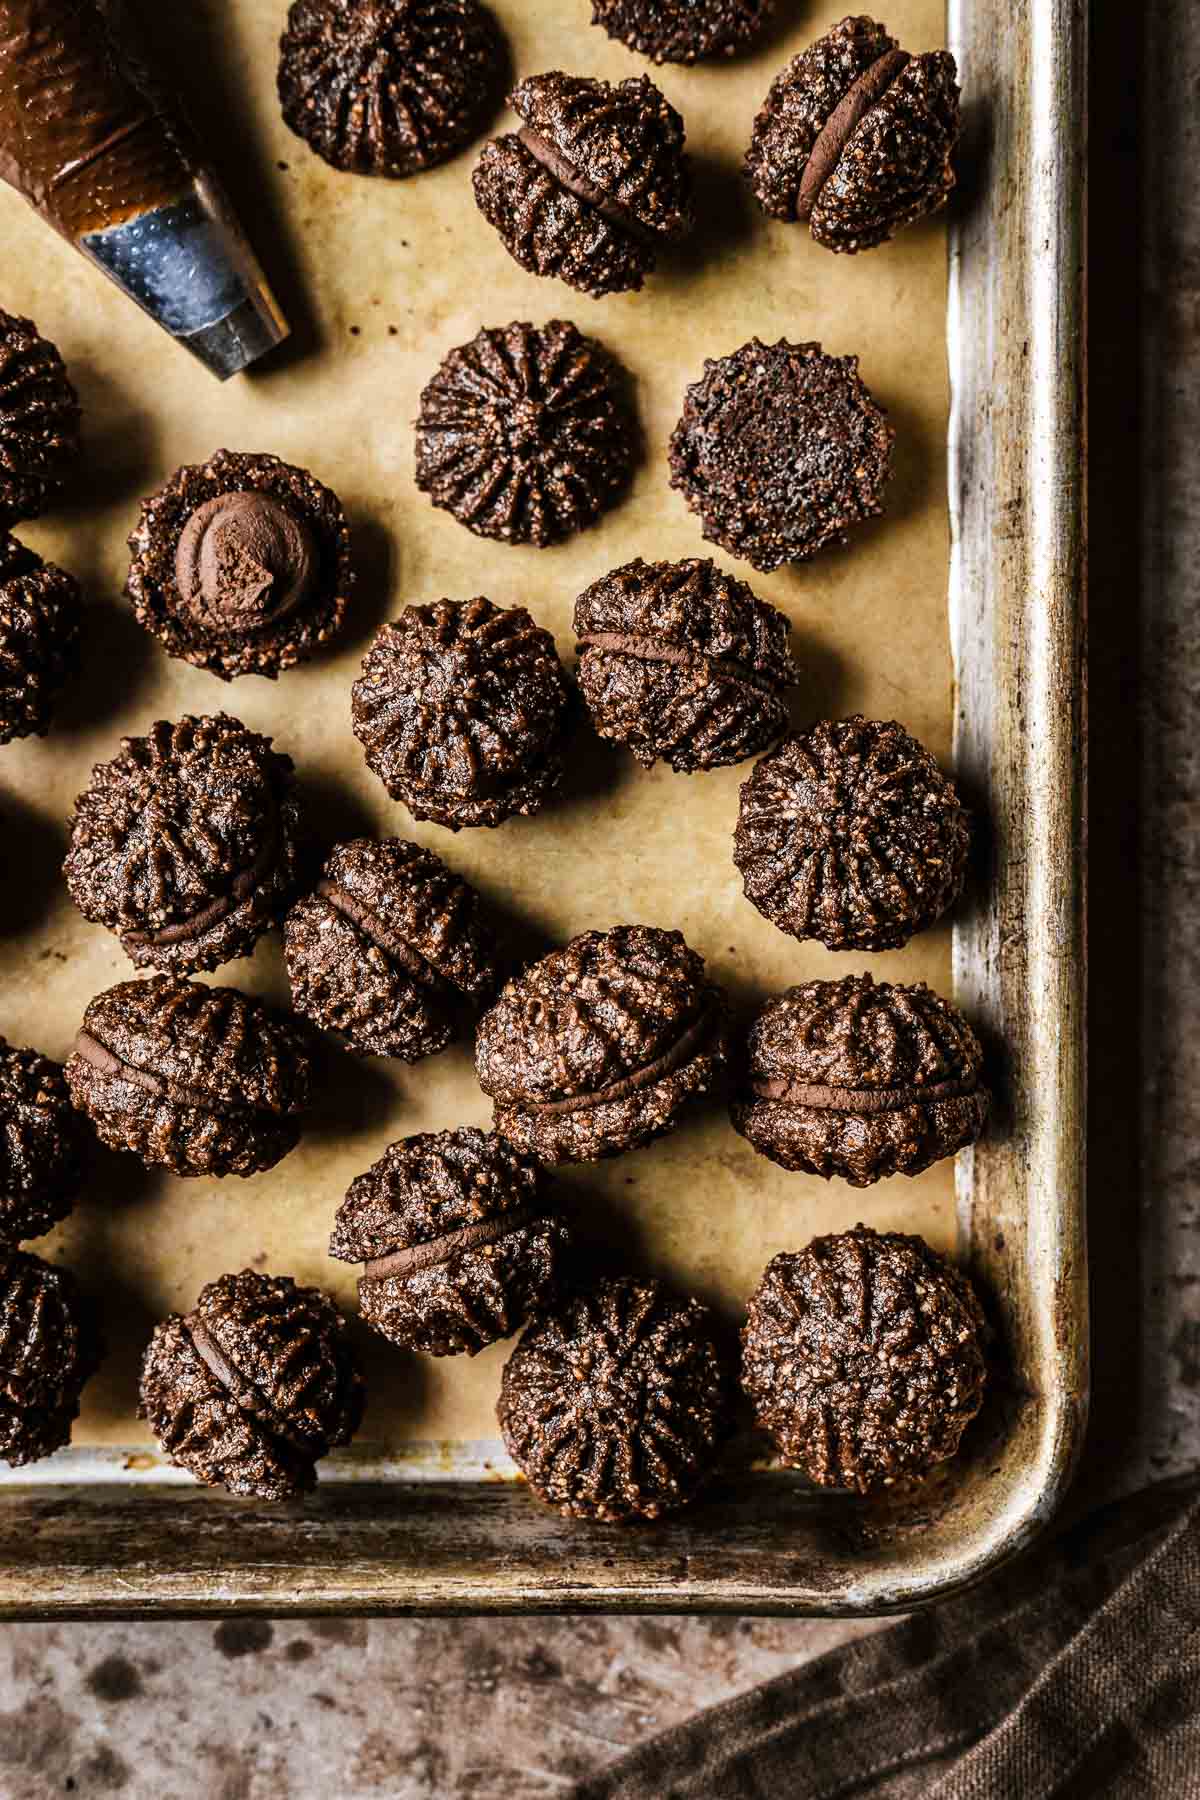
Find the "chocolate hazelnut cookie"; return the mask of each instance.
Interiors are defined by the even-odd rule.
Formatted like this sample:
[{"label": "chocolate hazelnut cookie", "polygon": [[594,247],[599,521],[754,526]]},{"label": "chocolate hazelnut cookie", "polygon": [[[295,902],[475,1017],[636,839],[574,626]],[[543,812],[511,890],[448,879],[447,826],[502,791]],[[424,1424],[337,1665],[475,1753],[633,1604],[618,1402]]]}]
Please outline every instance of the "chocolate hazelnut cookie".
[{"label": "chocolate hazelnut cookie", "polygon": [[73,577],[53,564],[47,564],[13,537],[0,531],[0,744],[31,735],[45,735],[62,687],[78,667],[81,612],[80,587]]},{"label": "chocolate hazelnut cookie", "polygon": [[774,0],[593,0],[592,24],[601,25],[610,37],[659,63],[667,62],[688,64],[720,56],[729,56],[751,44],[763,29],[773,9]]},{"label": "chocolate hazelnut cookie", "polygon": [[660,758],[681,773],[733,764],[764,749],[787,728],[785,692],[799,677],[787,650],[790,621],[777,609],[757,598],[746,584],[720,572],[710,560],[647,563],[639,558],[595,582],[575,603],[574,623],[581,658],[577,678],[595,730],[602,736],[626,745],[646,768]]},{"label": "chocolate hazelnut cookie", "polygon": [[520,131],[493,140],[485,148],[473,178],[476,202],[514,259],[531,274],[556,277],[592,297],[642,288],[645,275],[654,270],[660,249],[683,240],[693,225],[692,179],[682,118],[646,75],[616,84],[555,71],[523,80],[508,98],[523,122]]},{"label": "chocolate hazelnut cookie", "polygon": [[157,722],[146,737],[123,738],[120,756],[94,768],[91,784],[76,802],[64,871],[73,901],[86,918],[115,932],[134,964],[184,973],[211,969],[250,952],[259,937],[277,920],[295,889],[298,818],[290,758],[272,749],[270,741],[226,714]]},{"label": "chocolate hazelnut cookie", "polygon": [[91,1122],[102,1141],[112,1149],[132,1152],[148,1166],[163,1165],[179,1176],[248,1176],[272,1167],[297,1144],[309,1096],[310,1060],[302,1035],[291,1022],[238,991],[160,976],[116,985],[90,1002],[65,1071],[74,1104]]},{"label": "chocolate hazelnut cookie", "polygon": [[878,982],[868,974],[835,981],[809,981],[767,1001],[751,1026],[739,1086],[731,1106],[733,1127],[761,1154],[786,1169],[841,1179],[862,1188],[894,1174],[914,1175],[976,1141],[984,1130],[990,1097],[982,1078],[983,1055],[979,1042],[963,1015],[922,983],[904,986]]},{"label": "chocolate hazelnut cookie", "polygon": [[492,995],[497,982],[495,940],[477,892],[429,850],[395,838],[381,840],[359,839],[335,846],[314,892],[295,904],[284,921],[284,954],[295,1010],[357,1051],[413,1061],[440,1051],[456,1036],[464,1021]]},{"label": "chocolate hazelnut cookie", "polygon": [[245,1270],[207,1284],[187,1316],[172,1314],[157,1326],[143,1360],[139,1408],[168,1457],[203,1485],[268,1500],[291,1498],[313,1489],[317,1462],[333,1449],[349,1443],[360,1424],[365,1404],[364,1380],[342,1318],[331,1300],[318,1289],[298,1286],[292,1279]]},{"label": "chocolate hazelnut cookie", "polygon": [[364,1266],[357,1293],[363,1317],[392,1344],[438,1356],[476,1352],[511,1334],[549,1305],[558,1291],[569,1238],[544,1171],[500,1137],[471,1128],[415,1135],[392,1145],[372,1167],[352,1183],[339,1210],[330,1245],[331,1257]]},{"label": "chocolate hazelnut cookie", "polygon": [[78,462],[80,450],[80,407],[58,349],[39,334],[33,321],[0,310],[0,532],[18,520],[37,517],[57,499]]},{"label": "chocolate hazelnut cookie", "polygon": [[725,1060],[726,1005],[720,989],[706,980],[703,959],[688,948],[680,932],[638,925],[583,933],[509,982],[481,1021],[476,1038],[476,1068],[481,1087],[493,1099],[495,1129],[545,1163],[596,1161],[642,1146],[676,1126],[687,1102],[711,1089]]},{"label": "chocolate hazelnut cookie", "polygon": [[436,505],[482,538],[547,547],[591,526],[621,497],[630,482],[636,442],[635,424],[620,395],[617,364],[603,348],[569,323],[555,320],[540,329],[519,321],[501,329],[482,329],[472,341],[450,352],[422,394],[417,429],[417,484]]},{"label": "chocolate hazelnut cookie", "polygon": [[470,601],[413,606],[377,633],[352,692],[352,725],[371,769],[416,819],[428,819],[454,831],[466,826],[496,826],[515,815],[533,816],[545,807],[564,777],[563,747],[568,721],[569,688],[551,636],[521,607],[502,609],[480,596]]},{"label": "chocolate hazelnut cookie", "polygon": [[789,561],[805,560],[830,544],[846,543],[850,529],[883,512],[882,491],[890,475],[894,430],[858,374],[857,356],[827,356],[817,342],[765,345],[755,338],[728,356],[706,360],[703,377],[686,390],[684,410],[670,443],[671,482],[702,521],[703,536],[766,573]]},{"label": "chocolate hazelnut cookie", "polygon": [[0,1245],[40,1237],[70,1213],[83,1181],[87,1138],[83,1123],[73,1109],[61,1066],[31,1049],[14,1047],[0,1037]]},{"label": "chocolate hazelnut cookie", "polygon": [[730,1383],[714,1338],[708,1310],[694,1300],[677,1300],[659,1282],[628,1277],[604,1281],[591,1292],[575,1295],[525,1333],[505,1368],[497,1412],[506,1448],[539,1498],[567,1517],[618,1522],[655,1519],[690,1502],[707,1477],[730,1427]]},{"label": "chocolate hazelnut cookie", "polygon": [[751,1298],[743,1335],[742,1384],[788,1466],[802,1469],[816,1484],[867,1494],[906,1479],[918,1479],[956,1453],[964,1430],[980,1409],[986,1379],[984,1315],[969,1280],[917,1236],[877,1232],[860,1225],[851,1232],[815,1238],[804,1251],[775,1256]]},{"label": "chocolate hazelnut cookie", "polygon": [[970,841],[969,819],[955,788],[928,751],[897,722],[868,721],[858,715],[839,722],[824,721],[789,737],[757,765],[742,787],[733,855],[748,899],[781,930],[799,939],[816,938],[832,950],[880,951],[902,947],[912,935],[932,925],[958,898],[964,885]]},{"label": "chocolate hazelnut cookie", "polygon": [[36,1256],[6,1247],[0,1251],[0,1460],[19,1467],[48,1456],[69,1442],[82,1391],[102,1361],[102,1348],[93,1307],[67,1269],[51,1265]]},{"label": "chocolate hazelnut cookie", "polygon": [[755,123],[745,169],[760,205],[775,217],[808,223],[814,240],[832,251],[853,253],[885,242],[898,230],[942,206],[954,186],[953,155],[959,133],[959,95],[954,58],[943,50],[910,57],[880,24],[865,16],[850,16],[791,61],[775,80]]},{"label": "chocolate hazelnut cookie", "polygon": [[445,162],[474,137],[499,103],[507,69],[507,55],[491,14],[475,0],[294,0],[281,41],[277,84],[284,122],[333,168],[360,174],[405,178]]},{"label": "chocolate hazelnut cookie", "polygon": [[338,497],[308,472],[271,455],[218,451],[205,464],[181,466],[163,487],[143,502],[139,522],[128,542],[133,556],[125,590],[139,621],[171,655],[229,680],[250,673],[271,677],[309,658],[339,630],[353,581],[349,529]]}]

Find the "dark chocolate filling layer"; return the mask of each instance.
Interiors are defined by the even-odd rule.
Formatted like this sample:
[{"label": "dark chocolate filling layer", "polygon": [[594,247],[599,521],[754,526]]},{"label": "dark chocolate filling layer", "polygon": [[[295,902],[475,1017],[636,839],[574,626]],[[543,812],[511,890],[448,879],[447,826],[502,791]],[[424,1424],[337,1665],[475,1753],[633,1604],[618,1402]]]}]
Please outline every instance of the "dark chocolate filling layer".
[{"label": "dark chocolate filling layer", "polygon": [[703,661],[722,674],[773,695],[776,690],[764,674],[732,659],[712,655],[700,648],[692,649],[657,641],[635,633],[617,632],[594,632],[581,635],[578,639],[579,648],[591,647],[648,661],[659,661],[680,667],[689,667]]},{"label": "dark chocolate filling layer", "polygon": [[274,1119],[278,1116],[266,1110],[223,1101],[201,1090],[175,1082],[123,1061],[84,1028],[75,1035],[74,1052],[100,1074],[128,1081],[155,1097],[178,1105],[198,1108],[219,1116],[243,1117],[258,1116]]},{"label": "dark chocolate filling layer", "polygon": [[428,1241],[365,1260],[363,1264],[363,1278],[371,1280],[408,1276],[445,1263],[461,1252],[485,1247],[545,1216],[545,1208],[529,1205],[480,1219]]},{"label": "dark chocolate filling layer", "polygon": [[832,175],[851,137],[864,117],[894,82],[911,59],[907,52],[897,49],[884,54],[858,78],[830,115],[814,143],[803,172],[796,203],[796,219],[801,222],[808,222],[822,190]]},{"label": "dark chocolate filling layer", "polygon": [[662,247],[658,236],[635,217],[618,201],[608,194],[577,168],[557,149],[528,126],[523,126],[517,133],[518,139],[533,158],[564,188],[611,223],[648,248],[657,249]]},{"label": "dark chocolate filling layer", "polygon": [[714,1024],[714,1009],[709,1005],[704,1008],[670,1048],[646,1065],[615,1082],[592,1093],[550,1101],[521,1103],[522,1109],[540,1116],[568,1114],[619,1102],[669,1076],[689,1060],[698,1050]]},{"label": "dark chocolate filling layer", "polygon": [[854,1089],[818,1084],[806,1084],[783,1078],[751,1081],[751,1088],[756,1097],[814,1109],[836,1111],[866,1116],[902,1110],[910,1106],[971,1095],[977,1091],[980,1082],[972,1076],[924,1086],[916,1085],[890,1089]]},{"label": "dark chocolate filling layer", "polygon": [[226,1388],[239,1406],[263,1426],[265,1434],[292,1451],[297,1451],[310,1461],[316,1453],[317,1446],[291,1430],[278,1416],[250,1381],[240,1375],[206,1327],[194,1314],[184,1319],[184,1327],[198,1356],[220,1384]]},{"label": "dark chocolate filling layer", "polygon": [[421,954],[394,934],[374,912],[346,890],[324,878],[317,883],[316,892],[358,929],[379,949],[394,960],[420,985],[441,996],[452,997],[455,991],[445,977]]},{"label": "dark chocolate filling layer", "polygon": [[271,814],[266,838],[253,862],[234,876],[225,895],[219,896],[190,918],[152,932],[126,930],[120,934],[124,942],[140,945],[158,946],[181,942],[200,936],[250,897],[276,864],[279,850],[279,831],[277,815]]}]

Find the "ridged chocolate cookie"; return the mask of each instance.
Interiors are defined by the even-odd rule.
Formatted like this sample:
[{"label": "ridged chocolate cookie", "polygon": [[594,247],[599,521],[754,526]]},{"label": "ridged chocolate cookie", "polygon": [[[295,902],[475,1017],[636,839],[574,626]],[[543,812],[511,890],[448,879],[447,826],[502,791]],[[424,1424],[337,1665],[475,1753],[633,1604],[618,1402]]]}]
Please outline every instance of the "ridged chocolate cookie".
[{"label": "ridged chocolate cookie", "polygon": [[309,1097],[311,1060],[300,1032],[291,1022],[238,991],[161,976],[118,984],[90,1002],[65,1072],[75,1106],[87,1116],[102,1141],[115,1150],[132,1152],[148,1166],[163,1165],[179,1176],[248,1176],[270,1168],[296,1146]]},{"label": "ridged chocolate cookie", "polygon": [[48,732],[61,689],[78,668],[82,611],[79,585],[70,574],[43,559],[0,530],[0,744]]},{"label": "ridged chocolate cookie", "polygon": [[673,1128],[689,1101],[711,1089],[725,1060],[726,1005],[721,991],[705,978],[703,959],[688,948],[680,932],[638,925],[583,933],[509,982],[481,1021],[476,1038],[476,1068],[481,1087],[493,1099],[495,1129],[546,1163],[597,1161],[643,1145]]},{"label": "ridged chocolate cookie", "polygon": [[558,1293],[569,1240],[549,1179],[537,1164],[496,1135],[469,1128],[417,1135],[393,1144],[371,1168],[353,1182],[339,1210],[330,1245],[331,1257],[364,1265],[357,1292],[363,1317],[392,1344],[437,1356],[477,1352],[512,1333],[548,1307]]},{"label": "ridged chocolate cookie", "polygon": [[0,531],[17,521],[37,517],[57,499],[74,470],[80,455],[80,410],[77,396],[57,348],[40,334],[32,321],[0,310]]},{"label": "ridged chocolate cookie", "polygon": [[61,1066],[31,1049],[14,1047],[0,1037],[0,1245],[40,1237],[69,1215],[83,1183],[88,1139],[83,1122],[74,1111]]},{"label": "ridged chocolate cookie", "polygon": [[413,1062],[443,1049],[492,994],[497,983],[495,940],[477,892],[430,851],[396,838],[380,840],[358,839],[335,847],[314,892],[297,902],[284,921],[284,954],[295,1010],[320,1028],[333,1033],[354,1050]]},{"label": "ridged chocolate cookie", "polygon": [[69,1442],[83,1388],[101,1363],[102,1348],[93,1307],[69,1271],[27,1253],[7,1248],[0,1252],[0,1460],[16,1468],[48,1456]]}]

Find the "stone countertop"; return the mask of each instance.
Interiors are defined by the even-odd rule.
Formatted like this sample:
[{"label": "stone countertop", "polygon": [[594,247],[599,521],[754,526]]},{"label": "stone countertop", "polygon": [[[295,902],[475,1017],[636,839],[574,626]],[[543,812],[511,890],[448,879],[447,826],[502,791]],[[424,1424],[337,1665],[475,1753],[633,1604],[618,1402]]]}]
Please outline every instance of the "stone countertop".
[{"label": "stone countertop", "polygon": [[[1200,194],[1175,172],[1197,166],[1200,134],[1189,89],[1200,60],[1200,11],[1181,0],[1142,10],[1141,71],[1122,15],[1120,41],[1097,20],[1092,102],[1093,238],[1091,255],[1092,625],[1091,1027],[1094,1392],[1091,1440],[1071,1504],[1076,1507],[1195,1465],[1200,1449],[1200,711],[1200,649],[1192,574],[1200,547]],[[227,1622],[6,1627],[0,1634],[0,1791],[10,1800],[71,1793],[151,1800],[310,1800],[369,1795],[518,1800],[554,1795],[630,1747],[706,1706],[878,1625],[812,1621],[590,1618],[561,1620]],[[1139,94],[1155,94],[1154,135],[1139,143]]]}]

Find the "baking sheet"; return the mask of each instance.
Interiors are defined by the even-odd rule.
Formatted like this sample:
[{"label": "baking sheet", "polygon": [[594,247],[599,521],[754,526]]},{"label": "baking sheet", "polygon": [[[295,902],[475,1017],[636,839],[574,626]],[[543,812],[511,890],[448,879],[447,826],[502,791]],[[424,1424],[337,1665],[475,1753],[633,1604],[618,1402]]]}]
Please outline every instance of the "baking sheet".
[{"label": "baking sheet", "polygon": [[[858,959],[787,940],[743,899],[730,844],[743,768],[690,777],[639,770],[629,755],[581,735],[565,800],[542,818],[456,834],[413,822],[367,771],[349,727],[349,688],[373,630],[406,603],[477,594],[530,607],[571,662],[573,598],[600,573],[629,559],[708,554],[695,519],[666,482],[665,448],[688,381],[751,335],[819,339],[830,352],[852,352],[898,429],[888,515],[812,564],[767,576],[715,555],[790,616],[803,677],[792,704],[797,722],[855,711],[900,719],[946,760],[952,717],[947,618],[945,239],[937,220],[862,258],[836,258],[756,211],[737,172],[753,116],[777,67],[841,16],[841,8],[787,6],[765,49],[745,61],[653,75],[685,117],[700,184],[702,229],[638,294],[595,301],[521,272],[474,209],[469,178],[476,151],[410,183],[379,183],[332,172],[281,125],[274,97],[275,43],[284,9],[272,0],[203,1],[169,25],[182,70],[209,70],[205,91],[184,83],[296,330],[293,343],[259,372],[219,387],[6,192],[0,194],[1,306],[31,315],[62,348],[85,405],[86,465],[69,507],[20,533],[87,586],[87,675],[72,688],[49,738],[0,750],[7,870],[0,910],[0,1033],[62,1058],[91,994],[134,973],[114,939],[75,914],[58,873],[70,808],[94,763],[157,718],[226,707],[294,756],[314,827],[323,842],[364,832],[404,834],[434,847],[494,901],[515,955],[533,956],[577,931],[632,920],[681,928],[744,1012],[788,982],[858,970],[950,988],[949,929],[931,931],[903,952]],[[278,1168],[248,1181],[186,1182],[104,1153],[75,1218],[36,1248],[71,1265],[103,1302],[112,1354],[87,1393],[75,1445],[133,1447],[135,1474],[156,1468],[135,1408],[137,1363],[154,1321],[224,1270],[250,1264],[323,1284],[352,1309],[355,1273],[324,1254],[332,1216],[348,1182],[399,1135],[489,1120],[465,1044],[413,1068],[328,1053],[310,1133]],[[231,685],[167,659],[137,625],[121,595],[137,502],[180,462],[201,460],[218,447],[272,451],[308,466],[341,494],[354,532],[362,584],[334,652],[274,683],[249,677]],[[614,351],[632,375],[646,450],[631,496],[595,529],[549,551],[475,539],[414,488],[412,424],[421,388],[445,352],[486,325],[567,316]],[[856,1221],[919,1231],[944,1248],[954,1240],[952,1167],[860,1192],[775,1170],[711,1108],[658,1144],[595,1169],[562,1171],[565,1199],[587,1238],[711,1301],[733,1322],[769,1256]],[[371,1402],[352,1467],[375,1457],[461,1464],[460,1450],[495,1437],[492,1408],[507,1345],[472,1360],[409,1358],[361,1331]],[[497,8],[521,73],[556,67],[618,79],[648,66],[587,24],[587,0],[503,0]],[[286,1001],[277,938],[208,978]],[[929,0],[891,6],[888,27],[913,51],[943,42],[943,8]]]}]

